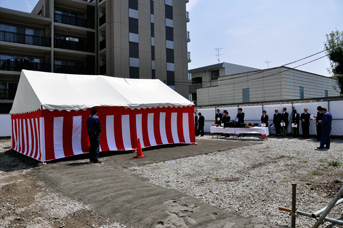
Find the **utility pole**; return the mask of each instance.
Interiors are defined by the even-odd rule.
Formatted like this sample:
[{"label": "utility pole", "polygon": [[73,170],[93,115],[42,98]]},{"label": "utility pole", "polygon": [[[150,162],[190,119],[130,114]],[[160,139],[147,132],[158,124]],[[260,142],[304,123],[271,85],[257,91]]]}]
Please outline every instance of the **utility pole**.
[{"label": "utility pole", "polygon": [[217,58],[219,64],[220,62],[220,57],[219,59],[220,55],[223,55],[219,53],[221,52],[220,51],[224,48],[215,48],[215,51],[218,53],[215,55]]}]

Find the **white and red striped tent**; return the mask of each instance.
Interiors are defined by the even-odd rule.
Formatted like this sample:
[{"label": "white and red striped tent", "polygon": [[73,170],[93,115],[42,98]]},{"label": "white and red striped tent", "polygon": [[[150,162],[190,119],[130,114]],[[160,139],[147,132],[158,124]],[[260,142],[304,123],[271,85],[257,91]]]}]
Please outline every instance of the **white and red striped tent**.
[{"label": "white and red striped tent", "polygon": [[108,151],[131,150],[136,148],[137,141],[139,137],[143,148],[159,145],[182,143],[195,143],[194,124],[194,104],[177,93],[159,80],[153,79],[127,79],[103,76],[85,75],[74,75],[39,72],[23,70],[20,79],[11,112],[12,128],[12,149],[18,152],[40,161],[48,161],[90,152],[86,125],[86,121],[90,114],[90,109],[94,107],[98,109],[99,118],[102,125],[102,132],[100,136],[100,145],[101,151]]}]

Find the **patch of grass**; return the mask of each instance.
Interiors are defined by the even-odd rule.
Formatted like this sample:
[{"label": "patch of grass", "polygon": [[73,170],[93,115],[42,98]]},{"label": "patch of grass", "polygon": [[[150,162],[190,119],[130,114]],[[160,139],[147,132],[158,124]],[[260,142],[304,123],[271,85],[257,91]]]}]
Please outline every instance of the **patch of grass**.
[{"label": "patch of grass", "polygon": [[322,163],[325,162],[325,159],[321,158],[317,161]]},{"label": "patch of grass", "polygon": [[298,157],[300,154],[301,153],[297,153]]},{"label": "patch of grass", "polygon": [[215,182],[218,182],[220,179],[221,178],[213,178]]},{"label": "patch of grass", "polygon": [[257,152],[262,153],[266,151],[260,150]]},{"label": "patch of grass", "polygon": [[308,163],[308,161],[306,160],[304,160],[303,163]]},{"label": "patch of grass", "polygon": [[294,168],[295,164],[286,164],[283,166],[287,167]]},{"label": "patch of grass", "polygon": [[341,162],[339,161],[332,161],[328,162],[329,167],[330,166],[337,167],[341,166]]}]

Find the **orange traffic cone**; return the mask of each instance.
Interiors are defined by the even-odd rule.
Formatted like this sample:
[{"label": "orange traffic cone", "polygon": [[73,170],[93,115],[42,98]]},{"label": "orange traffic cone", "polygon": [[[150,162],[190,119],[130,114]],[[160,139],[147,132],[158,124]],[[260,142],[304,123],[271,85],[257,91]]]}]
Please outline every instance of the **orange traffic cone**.
[{"label": "orange traffic cone", "polygon": [[144,158],[147,157],[143,155],[142,147],[141,146],[140,140],[138,137],[137,142],[137,156],[133,157],[136,158]]},{"label": "orange traffic cone", "polygon": [[262,134],[262,139],[267,139],[266,134]]}]

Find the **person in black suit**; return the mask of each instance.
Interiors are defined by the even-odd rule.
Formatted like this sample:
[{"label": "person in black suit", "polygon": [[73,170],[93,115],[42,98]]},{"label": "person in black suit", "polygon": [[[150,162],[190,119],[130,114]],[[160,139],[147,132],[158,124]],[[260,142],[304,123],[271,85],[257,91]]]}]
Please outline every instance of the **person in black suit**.
[{"label": "person in black suit", "polygon": [[268,120],[269,118],[267,114],[266,115],[266,110],[263,110],[261,118],[261,124],[265,124],[266,126],[267,128],[268,126]]},{"label": "person in black suit", "polygon": [[236,118],[236,122],[243,123],[244,123],[244,117],[245,115],[243,111],[242,113],[242,108],[238,108],[238,112]]},{"label": "person in black suit", "polygon": [[199,116],[198,123],[198,135],[201,134],[199,135],[204,136],[204,125],[205,119],[199,111],[198,116]]},{"label": "person in black suit", "polygon": [[308,109],[306,108],[304,108],[304,113],[302,113],[300,117],[301,121],[303,134],[303,138],[308,138],[309,136],[310,117],[310,113],[308,113]]},{"label": "person in black suit", "polygon": [[317,137],[317,141],[320,141],[321,139],[322,130],[322,126],[321,121],[318,120],[322,120],[324,115],[321,110],[323,108],[320,106],[318,106],[317,109],[316,123]]},{"label": "person in black suit", "polygon": [[226,111],[228,110],[224,110],[223,112],[224,114],[222,118],[222,122],[224,125],[224,127],[227,127],[230,122],[231,117],[230,117],[228,112]]},{"label": "person in black suit", "polygon": [[281,120],[282,124],[283,122],[285,126],[282,127],[282,134],[283,136],[287,136],[288,131],[289,115],[287,111],[286,112],[287,108],[285,107],[281,110],[283,111],[281,115],[282,115]]},{"label": "person in black suit", "polygon": [[98,118],[98,113],[97,109],[93,108],[92,110],[91,108],[91,116],[88,118],[86,123],[88,135],[89,135],[90,146],[89,153],[89,158],[91,163],[100,163],[102,162],[98,160],[99,154],[99,146],[100,148],[99,140],[99,136],[101,132],[101,126],[100,122]]},{"label": "person in black suit", "polygon": [[299,135],[299,114],[298,114],[296,109],[294,109],[292,113],[292,120],[291,118],[292,123],[293,137],[298,137]]},{"label": "person in black suit", "polygon": [[195,113],[193,114],[195,114],[194,118],[195,122],[195,135],[198,136],[198,117],[196,113],[196,110]]},{"label": "person in black suit", "polygon": [[220,113],[220,109],[217,109],[217,113],[215,115],[215,124],[216,124],[220,125],[222,122],[223,115],[224,114]]},{"label": "person in black suit", "polygon": [[280,125],[282,117],[280,113],[279,114],[278,109],[275,109],[275,111],[273,119],[273,123],[275,127],[277,137],[278,135],[279,137],[281,130],[281,125]]}]

